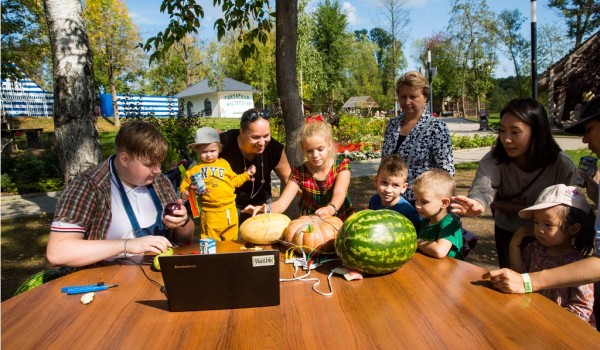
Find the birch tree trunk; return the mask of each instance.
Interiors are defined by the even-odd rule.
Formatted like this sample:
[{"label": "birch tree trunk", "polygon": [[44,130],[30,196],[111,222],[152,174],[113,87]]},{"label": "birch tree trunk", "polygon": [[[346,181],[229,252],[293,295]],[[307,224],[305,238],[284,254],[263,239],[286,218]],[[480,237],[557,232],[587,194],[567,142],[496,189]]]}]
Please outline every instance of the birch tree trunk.
[{"label": "birch tree trunk", "polygon": [[93,111],[94,106],[93,63],[86,30],[83,19],[81,2],[76,0],[44,0],[44,5],[53,58],[54,108],[54,123],[61,168],[63,172],[65,184],[78,174],[93,166],[97,165],[101,160],[102,154],[98,136],[97,121]]}]

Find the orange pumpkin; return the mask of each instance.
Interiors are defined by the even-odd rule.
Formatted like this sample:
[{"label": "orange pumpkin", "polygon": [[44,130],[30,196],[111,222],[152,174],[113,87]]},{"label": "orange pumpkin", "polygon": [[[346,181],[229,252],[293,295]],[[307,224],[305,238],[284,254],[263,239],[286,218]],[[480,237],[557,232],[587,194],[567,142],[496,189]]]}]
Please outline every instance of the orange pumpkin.
[{"label": "orange pumpkin", "polygon": [[285,232],[284,241],[294,246],[297,246],[296,251],[299,252],[303,249],[307,253],[313,250],[317,249],[323,252],[333,252],[335,239],[339,230],[343,224],[342,220],[337,217],[328,215],[319,216],[314,214],[307,216],[303,216],[290,222]]}]

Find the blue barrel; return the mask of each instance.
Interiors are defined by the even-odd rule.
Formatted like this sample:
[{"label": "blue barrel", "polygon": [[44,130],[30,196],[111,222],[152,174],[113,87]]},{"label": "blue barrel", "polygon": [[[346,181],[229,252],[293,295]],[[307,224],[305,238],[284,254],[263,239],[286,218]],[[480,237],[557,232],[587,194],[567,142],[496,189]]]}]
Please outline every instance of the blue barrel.
[{"label": "blue barrel", "polygon": [[113,117],[113,112],[112,95],[108,93],[104,93],[99,95],[100,101],[100,105],[101,115],[104,117]]}]

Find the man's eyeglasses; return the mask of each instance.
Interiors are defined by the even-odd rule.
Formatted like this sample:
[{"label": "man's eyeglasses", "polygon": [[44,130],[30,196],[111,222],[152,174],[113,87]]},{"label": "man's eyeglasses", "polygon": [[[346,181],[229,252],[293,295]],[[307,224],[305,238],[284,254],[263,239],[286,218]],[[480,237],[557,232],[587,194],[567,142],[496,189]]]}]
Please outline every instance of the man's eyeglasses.
[{"label": "man's eyeglasses", "polygon": [[260,117],[261,117],[268,120],[270,117],[270,111],[265,109],[261,111],[253,110],[248,111],[244,112],[241,118],[241,122],[243,122],[248,121],[253,122]]}]

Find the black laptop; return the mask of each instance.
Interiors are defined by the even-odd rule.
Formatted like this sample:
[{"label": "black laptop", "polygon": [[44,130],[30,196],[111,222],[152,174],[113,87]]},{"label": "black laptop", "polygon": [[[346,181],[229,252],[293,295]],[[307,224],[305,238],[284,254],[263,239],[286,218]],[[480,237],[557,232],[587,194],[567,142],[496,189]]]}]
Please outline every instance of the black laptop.
[{"label": "black laptop", "polygon": [[279,250],[266,250],[264,251],[251,251],[197,255],[186,255],[164,256],[159,257],[160,264],[170,311],[188,311],[211,310],[271,306],[280,305],[280,295]]}]

